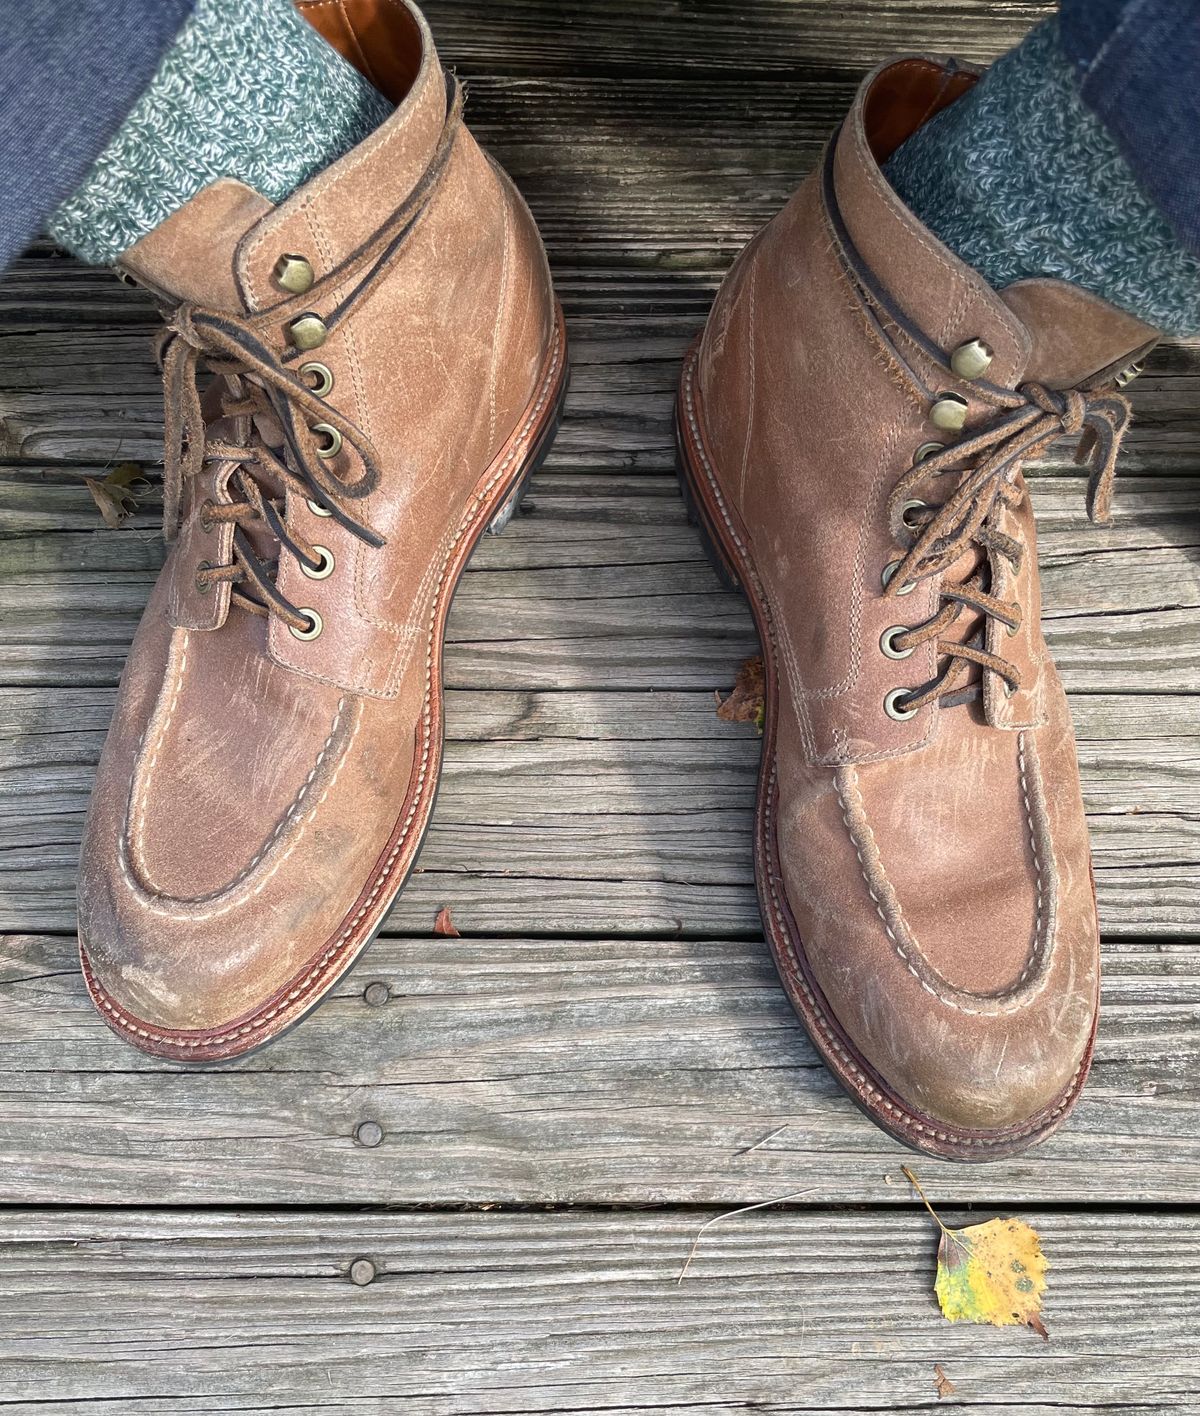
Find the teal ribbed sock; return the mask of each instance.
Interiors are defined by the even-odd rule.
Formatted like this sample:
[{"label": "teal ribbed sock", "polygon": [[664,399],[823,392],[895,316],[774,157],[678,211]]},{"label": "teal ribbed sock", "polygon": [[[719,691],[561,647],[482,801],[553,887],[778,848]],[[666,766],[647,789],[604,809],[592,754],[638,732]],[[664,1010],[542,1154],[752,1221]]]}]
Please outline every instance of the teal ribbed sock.
[{"label": "teal ribbed sock", "polygon": [[1165,218],[1141,189],[1104,125],[1083,102],[1072,67],[1060,49],[1056,19],[1035,28],[1022,44],[999,60],[969,93],[927,123],[894,154],[884,171],[903,200],[940,239],[998,289],[1026,276],[1051,276],[1081,285],[1161,330],[1182,335],[1200,333],[1200,261],[1179,242]]},{"label": "teal ribbed sock", "polygon": [[196,8],[164,58],[152,82],[77,191],[51,216],[49,232],[58,242],[85,261],[109,264],[214,180],[223,177],[237,178],[276,203],[371,133],[392,112],[392,105],[299,15],[290,0],[197,0]]}]

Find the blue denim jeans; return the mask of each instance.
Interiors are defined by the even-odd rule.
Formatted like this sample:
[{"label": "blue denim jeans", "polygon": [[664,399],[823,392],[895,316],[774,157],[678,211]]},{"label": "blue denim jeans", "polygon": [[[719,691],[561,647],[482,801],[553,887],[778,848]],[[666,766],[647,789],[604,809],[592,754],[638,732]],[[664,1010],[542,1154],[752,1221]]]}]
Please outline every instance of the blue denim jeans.
[{"label": "blue denim jeans", "polygon": [[79,184],[151,80],[162,57],[192,10],[193,0],[9,0],[0,23],[0,243],[0,269],[7,265],[40,230],[45,220]]},{"label": "blue denim jeans", "polygon": [[[13,259],[62,200],[75,189],[151,79],[163,54],[191,11],[193,0],[22,0],[5,14],[0,34],[0,268]],[[1155,199],[1188,248],[1200,254],[1200,21],[1197,0],[1061,0],[1061,32],[1069,57],[1077,66],[1085,99],[1107,125],[1146,191]]]},{"label": "blue denim jeans", "polygon": [[1154,200],[1187,248],[1200,256],[1200,4],[1195,0],[1060,0],[1060,36],[1068,58],[1075,64],[1084,100],[1107,126],[1145,192]]}]

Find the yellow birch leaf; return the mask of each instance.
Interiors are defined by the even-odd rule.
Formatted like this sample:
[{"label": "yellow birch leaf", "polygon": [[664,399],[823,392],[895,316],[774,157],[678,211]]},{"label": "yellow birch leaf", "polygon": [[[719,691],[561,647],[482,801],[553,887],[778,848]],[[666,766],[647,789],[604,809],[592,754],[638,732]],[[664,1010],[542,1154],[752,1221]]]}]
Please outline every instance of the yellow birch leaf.
[{"label": "yellow birch leaf", "polygon": [[995,1219],[959,1230],[944,1228],[939,1246],[935,1290],[943,1315],[951,1322],[965,1321],[999,1326],[1025,1324],[1048,1340],[1048,1334],[1040,1315],[1042,1295],[1045,1291],[1047,1262],[1042,1252],[1038,1232],[1019,1219]]},{"label": "yellow birch leaf", "polygon": [[939,1219],[908,1166],[902,1169],[942,1231],[938,1252],[935,1292],[943,1315],[951,1322],[963,1321],[1001,1326],[1026,1324],[1048,1341],[1048,1333],[1041,1317],[1041,1299],[1046,1287],[1047,1260],[1042,1252],[1039,1235],[1031,1226],[1016,1218],[994,1219],[961,1229],[950,1229]]}]

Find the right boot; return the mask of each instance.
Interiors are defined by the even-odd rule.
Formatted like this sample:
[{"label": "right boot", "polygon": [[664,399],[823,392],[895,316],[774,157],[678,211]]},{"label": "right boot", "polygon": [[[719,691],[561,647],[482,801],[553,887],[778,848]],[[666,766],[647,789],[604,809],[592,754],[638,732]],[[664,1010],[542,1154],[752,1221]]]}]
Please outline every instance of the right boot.
[{"label": "right boot", "polygon": [[943,1157],[980,1161],[1013,1153],[1049,1135],[1077,1101],[1091,1058],[1098,1006],[1099,940],[1087,834],[1067,702],[1041,632],[1034,521],[1022,467],[1065,435],[1083,434],[1080,449],[1092,466],[1089,509],[1103,520],[1128,407],[1120,391],[1157,332],[1083,289],[1054,279],[1024,279],[998,292],[934,238],[888,184],[881,164],[920,124],[968,90],[976,74],[929,58],[889,62],[867,79],[819,169],[737,260],[684,370],[677,413],[686,492],[730,579],[748,593],[763,644],[766,690],[755,865],[766,933],[788,994],[832,1072],[878,1124],[914,1148]]},{"label": "right boot", "polygon": [[[441,68],[426,21],[409,0],[299,0],[299,9],[398,106],[390,120],[276,208],[237,181],[216,181],[126,253],[124,274],[160,298],[167,321],[161,348],[166,390],[165,523],[172,547],[130,651],[86,824],[79,891],[80,948],[85,982],[102,1017],[123,1039],[156,1056],[194,1062],[234,1058],[273,1039],[322,999],[370,941],[411,870],[434,803],[443,741],[443,631],[457,580],[482,533],[503,526],[555,431],[566,384],[565,338],[538,232],[519,194],[462,125],[460,88]],[[218,377],[202,399],[196,380],[205,362]]]}]

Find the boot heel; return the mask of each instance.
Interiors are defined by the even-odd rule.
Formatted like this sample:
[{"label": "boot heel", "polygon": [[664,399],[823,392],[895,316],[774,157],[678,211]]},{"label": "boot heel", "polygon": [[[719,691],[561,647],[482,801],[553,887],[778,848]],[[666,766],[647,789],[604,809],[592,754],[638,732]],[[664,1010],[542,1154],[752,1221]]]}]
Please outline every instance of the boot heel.
[{"label": "boot heel", "polygon": [[527,492],[534,468],[530,465],[486,527],[485,534],[491,536],[499,535],[504,531],[520,508]]},{"label": "boot heel", "polygon": [[569,364],[560,383],[552,416],[543,426],[539,433],[535,444],[516,483],[485,529],[485,534],[494,536],[502,533],[519,510],[528,491],[532,477],[544,463],[550,451],[561,424],[566,396],[570,380]]},{"label": "boot heel", "polygon": [[676,474],[686,512],[688,522],[696,528],[706,557],[723,588],[729,591],[742,591],[740,580],[728,562],[720,546],[719,540],[709,526],[708,519],[691,486],[692,472],[682,433],[677,422],[676,435]]}]

